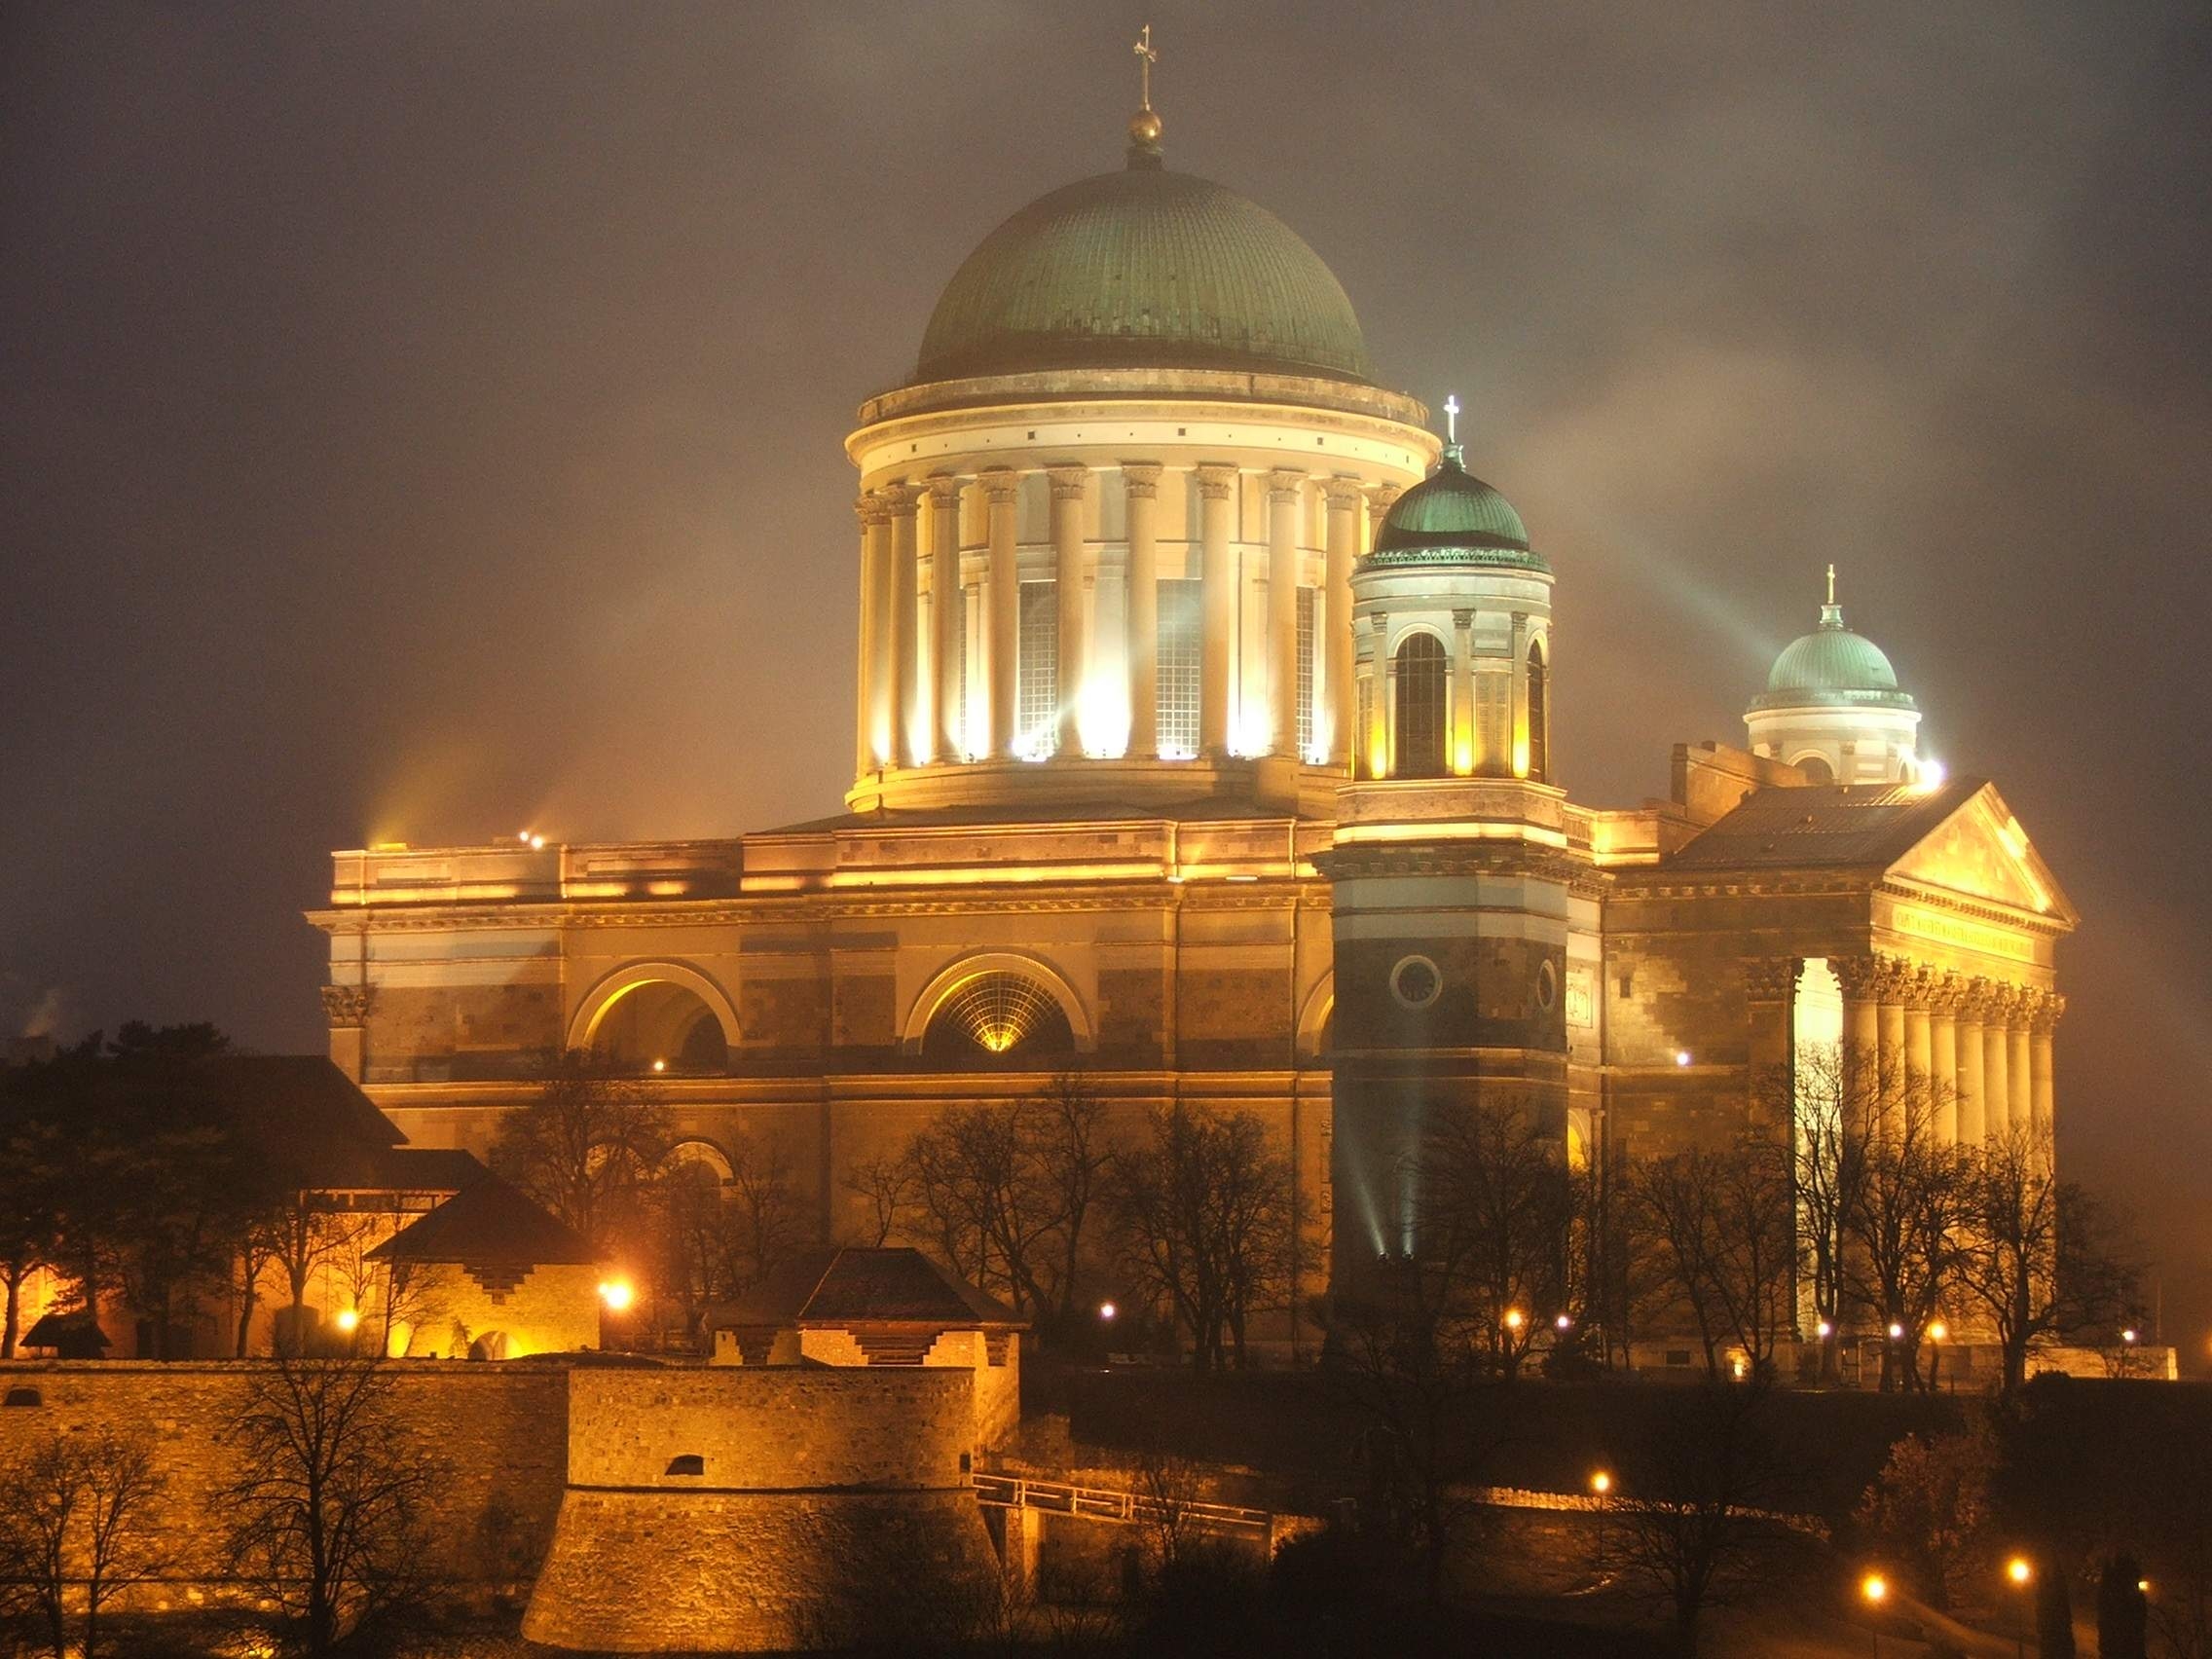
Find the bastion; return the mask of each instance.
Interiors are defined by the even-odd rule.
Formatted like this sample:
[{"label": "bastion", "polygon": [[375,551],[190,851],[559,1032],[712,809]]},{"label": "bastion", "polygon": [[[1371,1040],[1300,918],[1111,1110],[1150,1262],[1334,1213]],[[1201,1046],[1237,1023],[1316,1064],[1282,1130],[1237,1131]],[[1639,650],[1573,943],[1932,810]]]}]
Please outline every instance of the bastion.
[{"label": "bastion", "polygon": [[975,1427],[972,1373],[952,1367],[693,1367],[578,1368],[569,1374],[569,1473],[552,1542],[522,1623],[525,1637],[554,1646],[604,1651],[776,1651],[827,1647],[898,1634],[882,1620],[926,1619],[932,1608],[988,1582],[997,1568],[969,1474]]}]

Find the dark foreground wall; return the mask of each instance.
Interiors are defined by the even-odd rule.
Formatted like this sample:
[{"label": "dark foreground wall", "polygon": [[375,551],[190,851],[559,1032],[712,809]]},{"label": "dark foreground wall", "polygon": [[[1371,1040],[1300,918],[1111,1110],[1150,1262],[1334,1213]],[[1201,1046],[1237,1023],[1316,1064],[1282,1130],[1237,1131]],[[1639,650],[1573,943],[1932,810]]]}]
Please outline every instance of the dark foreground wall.
[{"label": "dark foreground wall", "polygon": [[[514,1582],[534,1576],[544,1554],[564,1489],[568,1444],[568,1367],[553,1364],[394,1361],[391,1366],[400,1432],[442,1465],[428,1492],[426,1571],[435,1578],[463,1582]],[[14,1463],[55,1433],[144,1435],[167,1485],[162,1497],[176,1567],[151,1601],[158,1606],[195,1587],[220,1581],[227,1520],[221,1494],[240,1470],[233,1430],[267,1361],[222,1362],[15,1362],[0,1366],[0,1394],[36,1393],[38,1404],[0,1408],[0,1464]]]}]

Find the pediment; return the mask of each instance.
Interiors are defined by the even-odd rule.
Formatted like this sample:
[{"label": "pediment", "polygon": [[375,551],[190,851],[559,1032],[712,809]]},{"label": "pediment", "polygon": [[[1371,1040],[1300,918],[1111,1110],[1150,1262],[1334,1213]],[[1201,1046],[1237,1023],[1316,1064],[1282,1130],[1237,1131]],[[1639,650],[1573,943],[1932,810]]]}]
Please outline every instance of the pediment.
[{"label": "pediment", "polygon": [[2003,906],[2051,918],[2071,926],[2079,917],[2021,827],[1993,786],[1983,786],[1890,866],[1889,875],[1978,903]]}]

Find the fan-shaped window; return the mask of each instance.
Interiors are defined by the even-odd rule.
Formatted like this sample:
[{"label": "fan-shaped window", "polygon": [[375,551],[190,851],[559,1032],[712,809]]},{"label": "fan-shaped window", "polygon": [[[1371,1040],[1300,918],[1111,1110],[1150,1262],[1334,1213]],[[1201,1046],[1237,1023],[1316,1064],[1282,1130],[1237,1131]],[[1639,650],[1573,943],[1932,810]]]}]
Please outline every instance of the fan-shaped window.
[{"label": "fan-shaped window", "polygon": [[1401,644],[1395,655],[1396,753],[1393,776],[1412,778],[1444,776],[1449,675],[1446,650],[1441,641],[1429,633],[1414,633]]},{"label": "fan-shaped window", "polygon": [[1548,683],[1543,646],[1540,641],[1530,641],[1527,664],[1529,756],[1528,777],[1536,782],[1548,782]]},{"label": "fan-shaped window", "polygon": [[1072,1052],[1073,1038],[1068,1019],[1051,991],[1037,980],[1015,973],[1000,971],[981,974],[955,988],[933,1014],[923,1040],[923,1056],[930,1061],[967,1065],[1018,1064],[1026,1067],[1032,1060]]}]

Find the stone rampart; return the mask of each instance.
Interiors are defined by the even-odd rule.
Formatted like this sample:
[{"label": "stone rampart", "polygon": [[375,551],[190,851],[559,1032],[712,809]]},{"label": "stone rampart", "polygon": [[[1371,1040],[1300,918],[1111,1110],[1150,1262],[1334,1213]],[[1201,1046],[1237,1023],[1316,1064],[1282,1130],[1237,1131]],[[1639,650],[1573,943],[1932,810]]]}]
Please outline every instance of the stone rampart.
[{"label": "stone rampart", "polygon": [[970,1372],[954,1367],[578,1369],[571,1375],[569,1490],[522,1627],[527,1638],[549,1645],[606,1651],[773,1651],[841,1645],[872,1637],[871,1607],[917,1620],[989,1582],[994,1560],[969,1476],[974,1422]]},{"label": "stone rampart", "polygon": [[[440,1471],[428,1490],[426,1568],[434,1577],[462,1582],[512,1582],[529,1579],[544,1553],[563,1491],[568,1392],[565,1367],[392,1361],[394,1421],[414,1447],[435,1457]],[[0,1464],[12,1463],[55,1434],[145,1435],[165,1482],[163,1510],[173,1517],[174,1568],[145,1600],[156,1607],[222,1584],[228,1513],[223,1493],[240,1470],[233,1432],[270,1360],[227,1362],[11,1362],[0,1365],[0,1393],[17,1398],[34,1391],[38,1403],[0,1408]]]}]

